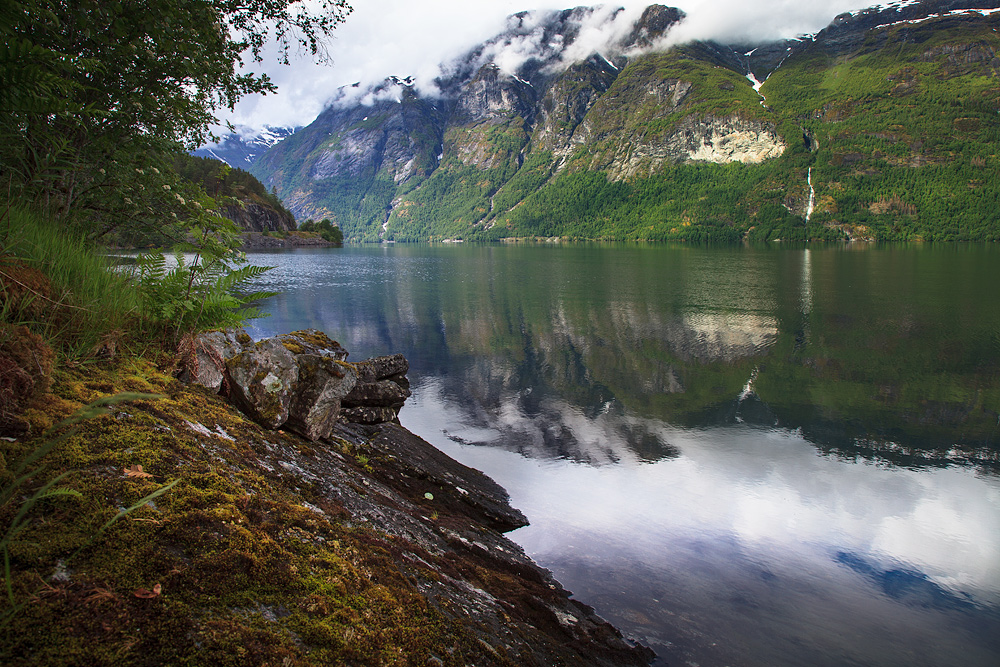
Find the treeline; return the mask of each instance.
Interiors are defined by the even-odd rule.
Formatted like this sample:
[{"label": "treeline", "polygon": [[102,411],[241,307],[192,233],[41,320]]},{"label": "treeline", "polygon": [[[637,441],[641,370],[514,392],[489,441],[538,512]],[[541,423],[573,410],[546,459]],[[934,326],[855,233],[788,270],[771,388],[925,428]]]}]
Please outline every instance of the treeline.
[{"label": "treeline", "polygon": [[230,166],[216,159],[194,156],[184,153],[175,155],[172,166],[181,178],[200,185],[208,195],[217,200],[229,198],[262,204],[290,217],[291,213],[286,210],[282,202],[274,192],[269,192],[266,188],[255,176],[244,170]]}]

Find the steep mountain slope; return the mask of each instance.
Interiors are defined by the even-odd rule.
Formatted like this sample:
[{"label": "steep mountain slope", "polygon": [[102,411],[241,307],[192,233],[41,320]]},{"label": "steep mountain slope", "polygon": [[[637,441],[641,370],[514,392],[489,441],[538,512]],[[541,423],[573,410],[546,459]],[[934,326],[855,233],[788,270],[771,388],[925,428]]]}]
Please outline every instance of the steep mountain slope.
[{"label": "steep mountain slope", "polygon": [[[589,8],[511,16],[505,31],[447,68],[453,74],[436,82],[440,95],[420,96],[412,79],[391,78],[353,103],[347,94],[306,128],[272,147],[252,166],[252,172],[277,191],[297,217],[330,217],[351,241],[559,236],[613,239],[1000,239],[998,158],[1000,94],[1000,15],[992,10],[998,0],[985,0],[967,12],[959,2],[928,0],[840,16],[818,35],[776,44],[734,45],[705,42],[655,49],[684,14],[655,4],[625,31],[620,24],[622,13],[602,15]],[[571,62],[586,42],[578,35],[599,16],[619,38],[604,52]],[[532,54],[511,66],[509,52]]]}]

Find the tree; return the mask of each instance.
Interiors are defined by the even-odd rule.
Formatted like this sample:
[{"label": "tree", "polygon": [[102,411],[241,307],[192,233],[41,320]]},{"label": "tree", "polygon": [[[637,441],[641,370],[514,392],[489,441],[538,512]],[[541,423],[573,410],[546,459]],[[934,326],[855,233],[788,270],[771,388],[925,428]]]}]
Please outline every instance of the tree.
[{"label": "tree", "polygon": [[246,58],[259,63],[264,46],[273,38],[281,45],[281,58],[287,62],[289,48],[297,45],[324,59],[324,40],[352,9],[343,0],[114,0],[4,0],[0,9],[0,34],[5,42],[0,50],[0,180],[13,195],[40,204],[51,213],[98,236],[124,225],[158,225],[193,214],[202,204],[197,194],[185,189],[168,165],[170,155],[204,142],[220,108],[232,108],[244,94],[273,92],[275,88],[267,76],[241,70]]}]

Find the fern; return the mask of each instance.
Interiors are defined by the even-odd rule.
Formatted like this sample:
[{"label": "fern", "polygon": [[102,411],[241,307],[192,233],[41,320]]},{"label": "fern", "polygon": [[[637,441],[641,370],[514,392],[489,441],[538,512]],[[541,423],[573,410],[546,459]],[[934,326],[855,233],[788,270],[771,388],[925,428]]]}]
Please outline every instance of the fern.
[{"label": "fern", "polygon": [[177,252],[174,257],[173,266],[169,268],[166,256],[161,251],[142,255],[136,261],[135,274],[144,303],[146,318],[155,326],[165,329],[173,329],[175,337],[179,338],[181,332],[194,332],[243,325],[247,320],[267,316],[254,303],[278,294],[267,290],[239,291],[246,285],[273,268],[246,264],[237,268],[235,264],[247,262],[241,254],[230,251],[224,256],[196,254],[190,262],[183,253]]}]

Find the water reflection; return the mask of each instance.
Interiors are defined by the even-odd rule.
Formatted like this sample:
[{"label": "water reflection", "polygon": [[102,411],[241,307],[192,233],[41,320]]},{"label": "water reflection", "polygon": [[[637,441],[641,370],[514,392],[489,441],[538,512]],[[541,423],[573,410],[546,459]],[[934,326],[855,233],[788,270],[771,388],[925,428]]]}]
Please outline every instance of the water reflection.
[{"label": "water reflection", "polygon": [[441,436],[464,421],[461,409],[432,385],[418,387],[416,403],[404,409],[404,423],[451,454],[505,482],[515,502],[533,522],[513,537],[579,596],[670,661],[693,661],[703,665],[745,664],[758,665],[993,665],[999,653],[1000,595],[1000,485],[995,477],[978,477],[968,469],[917,471],[851,464],[821,456],[798,433],[739,425],[709,430],[685,430],[657,422],[642,427],[673,447],[675,458],[650,465],[589,466],[568,461],[524,459],[493,448],[462,446]]},{"label": "water reflection", "polygon": [[257,337],[309,326],[324,329],[352,351],[352,358],[402,351],[410,360],[414,395],[401,414],[402,423],[456,457],[495,476],[533,523],[514,537],[583,599],[670,659],[710,665],[895,665],[994,664],[1000,655],[1000,498],[997,437],[1000,424],[1000,313],[990,292],[999,255],[994,248],[927,248],[766,250],[618,247],[436,247],[419,246],[257,256],[258,263],[280,265],[274,280],[285,292],[264,307],[276,315],[257,324]]}]

